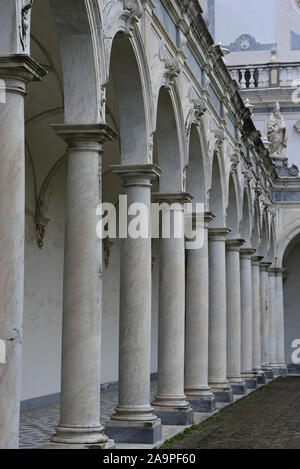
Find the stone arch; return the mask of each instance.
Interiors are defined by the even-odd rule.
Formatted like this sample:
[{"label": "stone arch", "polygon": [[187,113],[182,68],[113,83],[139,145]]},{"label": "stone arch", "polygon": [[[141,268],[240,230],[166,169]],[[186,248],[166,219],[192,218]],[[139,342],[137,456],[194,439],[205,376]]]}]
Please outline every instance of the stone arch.
[{"label": "stone arch", "polygon": [[299,285],[300,239],[300,231],[298,227],[298,233],[294,232],[294,236],[287,239],[285,243],[282,257],[280,260],[281,264],[284,269],[283,280],[284,312],[284,333],[285,355],[285,361],[289,367],[289,371],[299,373],[299,364],[295,364],[294,360],[292,356],[296,349],[299,348],[299,339],[300,321],[299,308],[300,296]]},{"label": "stone arch", "polygon": [[220,161],[221,156],[220,156],[219,152],[215,152],[214,154],[211,171],[211,187],[209,197],[209,207],[210,211],[214,213],[215,218],[211,224],[211,226],[216,228],[225,227],[225,208],[224,199],[225,201],[224,190],[225,186],[223,178],[224,178],[224,174],[221,169],[222,167]]},{"label": "stone arch", "polygon": [[194,202],[206,203],[206,196],[207,192],[206,187],[206,179],[205,162],[203,150],[204,145],[201,138],[199,126],[192,124],[190,131],[190,135],[188,143],[188,165],[186,169],[186,189],[188,193],[192,194]]},{"label": "stone arch", "polygon": [[64,88],[64,113],[65,123],[77,124],[94,123],[98,123],[101,119],[101,82],[100,71],[102,67],[101,60],[101,52],[103,48],[96,39],[99,35],[97,31],[101,23],[100,18],[100,12],[98,8],[98,3],[94,0],[50,0],[50,2],[58,35],[60,48]]},{"label": "stone arch", "polygon": [[144,96],[140,71],[135,52],[131,40],[123,35],[116,35],[112,44],[110,59],[110,79],[113,83],[117,111],[118,115],[120,139],[121,160],[122,164],[129,164],[148,163],[150,159],[147,144],[147,129],[148,127],[146,119]]},{"label": "stone arch", "polygon": [[267,212],[265,209],[262,215],[261,230],[260,249],[260,253],[264,258],[265,261],[268,261],[268,257],[269,237],[269,229]]},{"label": "stone arch", "polygon": [[283,264],[283,259],[286,251],[290,243],[300,234],[299,219],[297,219],[290,223],[284,231],[280,236],[280,237],[277,241],[277,259],[278,265],[280,268]]},{"label": "stone arch", "polygon": [[246,241],[246,245],[250,245],[251,240],[252,224],[251,198],[249,186],[247,185],[244,189],[242,203],[242,216],[240,225],[240,229],[241,237]]},{"label": "stone arch", "polygon": [[254,202],[253,226],[252,228],[251,241],[252,247],[259,251],[260,241],[261,228],[260,223],[260,213],[259,202],[257,198]]},{"label": "stone arch", "polygon": [[180,111],[178,107],[178,103],[174,91],[163,86],[160,90],[157,105],[156,130],[154,134],[154,161],[159,165],[162,170],[159,183],[160,192],[183,192],[183,169],[182,146],[182,119],[180,119]]},{"label": "stone arch", "polygon": [[275,256],[276,256],[276,236],[275,229],[273,221],[272,221],[270,225],[270,231],[269,244],[268,257],[270,262],[275,262],[273,263],[277,264]]},{"label": "stone arch", "polygon": [[235,174],[231,172],[229,176],[228,187],[228,197],[227,210],[226,225],[231,231],[230,237],[234,239],[239,237],[239,230],[240,210],[239,191],[237,178]]}]

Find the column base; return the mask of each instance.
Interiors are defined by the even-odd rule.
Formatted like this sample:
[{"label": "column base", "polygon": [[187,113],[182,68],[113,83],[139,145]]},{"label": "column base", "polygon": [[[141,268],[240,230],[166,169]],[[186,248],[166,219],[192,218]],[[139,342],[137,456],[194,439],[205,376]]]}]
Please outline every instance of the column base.
[{"label": "column base", "polygon": [[223,382],[213,381],[212,381],[208,383],[215,397],[217,403],[218,402],[232,402],[233,400],[233,394],[232,389],[229,383],[227,380]]},{"label": "column base", "polygon": [[43,444],[42,449],[55,449],[53,450],[62,449],[72,449],[70,450],[77,449],[89,449],[96,450],[94,449],[106,450],[115,449],[115,444],[114,440],[108,440],[108,441],[102,444],[69,444],[50,442],[52,441]]},{"label": "column base", "polygon": [[216,400],[214,395],[210,395],[204,396],[198,398],[195,396],[191,396],[187,395],[187,397],[192,407],[193,412],[207,413],[211,413],[215,411],[216,409]]},{"label": "column base", "polygon": [[230,382],[231,387],[232,389],[233,395],[245,395],[247,392],[246,382],[244,381],[240,382]]},{"label": "column base", "polygon": [[257,382],[258,385],[266,384],[266,378],[265,373],[261,372],[263,373],[260,373],[256,374]]},{"label": "column base", "polygon": [[267,379],[271,380],[274,379],[274,374],[271,368],[267,365],[264,367],[263,365],[263,371],[266,378]]},{"label": "column base", "polygon": [[179,409],[161,408],[155,407],[155,413],[159,419],[160,418],[163,425],[178,425],[187,426],[193,423],[194,416],[192,408],[190,407],[187,409],[183,409],[177,408]]},{"label": "column base", "polygon": [[285,366],[271,366],[272,371],[274,375],[280,376],[282,375],[284,376],[288,374],[287,367]]},{"label": "column base", "polygon": [[247,378],[246,381],[246,388],[249,389],[257,389],[258,384],[257,379],[257,377],[250,377],[252,378]]},{"label": "column base", "polygon": [[152,422],[146,422],[109,420],[106,425],[105,430],[106,435],[113,439],[117,443],[124,443],[147,444],[153,444],[158,442],[162,440],[162,427],[161,422],[158,418]]}]

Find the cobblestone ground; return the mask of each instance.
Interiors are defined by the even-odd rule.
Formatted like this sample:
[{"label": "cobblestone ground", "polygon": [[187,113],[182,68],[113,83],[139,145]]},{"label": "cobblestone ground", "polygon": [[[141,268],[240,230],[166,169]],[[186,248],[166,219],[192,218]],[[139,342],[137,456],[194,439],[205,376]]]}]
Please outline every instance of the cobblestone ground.
[{"label": "cobblestone ground", "polygon": [[177,436],[162,447],[176,449],[300,449],[300,376],[298,377],[282,377],[223,410],[218,414],[184,435]]},{"label": "cobblestone ground", "polygon": [[[20,448],[25,449],[40,448],[44,442],[45,444],[55,432],[55,427],[59,421],[60,408],[59,404],[43,407],[22,413],[20,417],[20,437],[19,444]],[[117,403],[118,395],[117,391],[106,391],[101,393],[101,424],[104,425],[113,413]],[[151,400],[154,396],[157,388],[157,384],[154,380],[151,384]]]}]

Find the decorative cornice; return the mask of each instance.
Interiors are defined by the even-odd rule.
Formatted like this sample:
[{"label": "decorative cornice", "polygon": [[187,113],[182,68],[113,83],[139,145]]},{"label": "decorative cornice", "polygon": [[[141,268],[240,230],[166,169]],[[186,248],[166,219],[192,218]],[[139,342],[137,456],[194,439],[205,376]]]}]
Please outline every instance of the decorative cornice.
[{"label": "decorative cornice", "polygon": [[256,251],[257,250],[252,248],[246,247],[240,249],[241,258],[246,259],[247,259],[251,260],[253,255]]},{"label": "decorative cornice", "polygon": [[260,265],[260,270],[263,271],[268,272],[269,269],[272,264],[271,262],[261,262]]},{"label": "decorative cornice", "polygon": [[177,203],[181,204],[188,203],[192,201],[193,197],[191,194],[185,192],[167,193],[162,193],[158,192],[160,193],[152,193],[152,201],[156,203],[165,203],[163,202],[170,203]]},{"label": "decorative cornice", "polygon": [[5,78],[18,79],[24,82],[25,84],[31,81],[40,81],[43,77],[47,75],[47,71],[41,66],[33,59],[29,56],[25,54],[15,54],[7,56],[0,56],[0,77]]},{"label": "decorative cornice", "polygon": [[230,239],[226,240],[226,246],[227,250],[234,251],[239,251],[241,247],[245,242],[245,240],[243,239]]},{"label": "decorative cornice", "polygon": [[73,141],[79,139],[82,141],[97,141],[100,145],[109,140],[111,141],[117,138],[118,134],[113,128],[108,125],[104,123],[99,123],[95,124],[56,124],[51,126],[56,132],[59,136],[69,144]]},{"label": "decorative cornice", "polygon": [[157,179],[160,175],[162,171],[156,164],[139,164],[135,165],[112,165],[111,168],[113,173],[117,174],[120,178],[124,180],[133,179],[143,179],[152,180]]}]

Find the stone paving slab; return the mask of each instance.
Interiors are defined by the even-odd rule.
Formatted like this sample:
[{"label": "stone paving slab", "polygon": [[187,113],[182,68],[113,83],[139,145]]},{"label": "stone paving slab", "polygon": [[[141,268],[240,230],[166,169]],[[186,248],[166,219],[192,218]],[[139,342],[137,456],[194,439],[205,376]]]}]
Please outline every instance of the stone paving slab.
[{"label": "stone paving slab", "polygon": [[167,443],[164,447],[172,449],[300,449],[300,376],[289,376],[279,378],[269,384],[246,396],[199,425],[196,429],[185,435],[176,437],[171,443]]},{"label": "stone paving slab", "polygon": [[[22,413],[20,417],[20,435],[19,446],[23,449],[32,449],[41,447],[45,443],[50,440],[51,436],[55,433],[55,426],[59,423],[60,409],[60,404],[54,404],[52,405],[43,407]],[[118,399],[118,390],[109,390],[101,393],[101,424],[104,426],[114,412]],[[151,399],[153,399],[157,390],[157,382],[152,380],[150,392]],[[128,445],[121,445],[120,447],[128,448]],[[150,448],[153,446],[147,445],[143,445]]]}]

